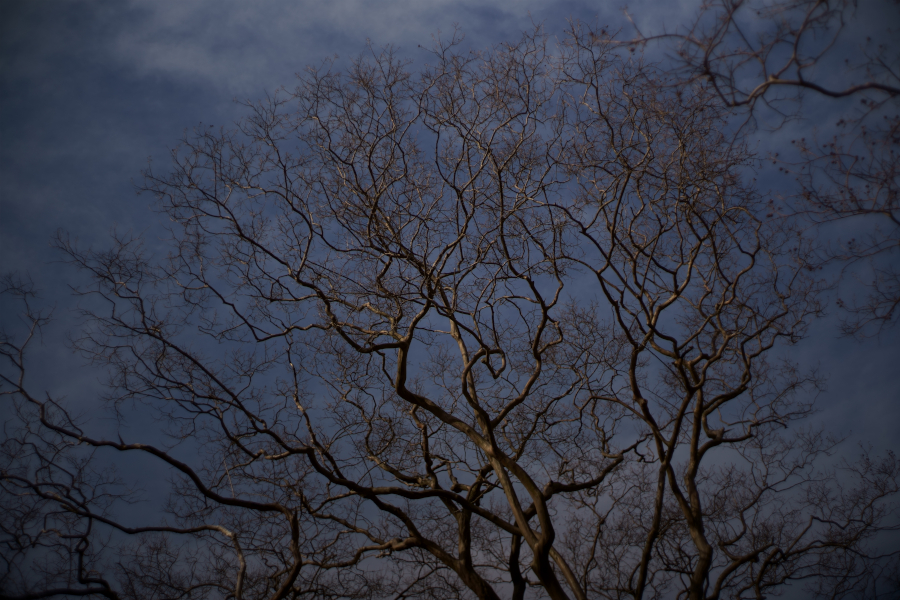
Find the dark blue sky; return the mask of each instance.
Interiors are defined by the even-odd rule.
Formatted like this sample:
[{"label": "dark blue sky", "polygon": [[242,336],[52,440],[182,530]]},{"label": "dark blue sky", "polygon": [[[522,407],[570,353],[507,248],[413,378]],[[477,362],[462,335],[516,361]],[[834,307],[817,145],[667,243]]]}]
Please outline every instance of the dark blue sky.
[{"label": "dark blue sky", "polygon": [[[281,86],[292,87],[293,74],[335,55],[345,58],[363,50],[368,38],[374,45],[395,44],[413,61],[427,60],[419,45],[430,46],[432,35],[458,24],[476,49],[516,37],[535,23],[542,23],[551,34],[561,32],[569,16],[613,25],[624,23],[619,3],[511,1],[453,2],[334,0],[330,2],[274,0],[255,2],[215,0],[47,1],[5,1],[0,4],[0,125],[0,271],[16,270],[29,273],[42,289],[46,300],[57,306],[58,327],[48,334],[36,365],[47,387],[89,404],[97,374],[77,368],[80,359],[70,356],[62,335],[74,322],[67,284],[76,282],[75,274],[50,247],[51,236],[61,227],[85,242],[101,246],[111,230],[143,232],[152,246],[162,230],[164,217],[152,211],[150,196],[135,196],[134,187],[149,157],[164,170],[169,151],[184,131],[200,124],[226,125],[243,114],[235,99],[254,99]],[[814,325],[809,339],[792,351],[805,365],[819,364],[830,380],[819,417],[827,428],[851,434],[853,440],[883,448],[897,447],[896,430],[900,422],[900,330],[861,343],[839,338],[834,316]],[[687,20],[698,2],[631,2],[629,10],[645,31]],[[791,136],[813,127],[813,122],[793,123]]]}]

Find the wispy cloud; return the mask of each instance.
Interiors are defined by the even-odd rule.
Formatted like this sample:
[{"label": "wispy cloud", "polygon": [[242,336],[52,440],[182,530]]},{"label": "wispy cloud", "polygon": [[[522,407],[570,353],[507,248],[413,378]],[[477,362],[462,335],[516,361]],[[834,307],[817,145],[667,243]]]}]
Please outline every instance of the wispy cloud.
[{"label": "wispy cloud", "polygon": [[[476,46],[485,46],[516,37],[535,23],[544,23],[552,34],[563,27],[567,18],[604,21],[614,26],[625,24],[622,5],[579,1],[546,3],[538,0],[489,1],[473,2],[396,0],[388,1],[340,0],[325,2],[310,0],[266,0],[250,3],[233,0],[199,0],[192,3],[174,0],[131,0],[127,5],[127,14],[113,42],[114,58],[142,75],[160,75],[200,81],[234,93],[245,93],[284,82],[284,76],[334,54],[356,54],[367,39],[376,45],[394,44],[411,51],[419,44],[428,45],[433,35],[458,25]],[[629,14],[643,27],[656,30],[693,11],[698,3],[694,0],[661,4],[649,1],[633,3]]]}]

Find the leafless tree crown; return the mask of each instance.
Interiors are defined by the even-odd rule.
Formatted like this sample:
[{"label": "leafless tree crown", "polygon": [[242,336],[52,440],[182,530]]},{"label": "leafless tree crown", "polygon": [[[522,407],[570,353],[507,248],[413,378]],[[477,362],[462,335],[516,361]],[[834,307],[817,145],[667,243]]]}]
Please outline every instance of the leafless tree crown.
[{"label": "leafless tree crown", "polygon": [[[812,412],[819,377],[794,365],[787,350],[822,311],[807,242],[787,218],[772,216],[744,173],[754,156],[730,139],[726,112],[710,85],[671,86],[670,75],[577,24],[562,44],[552,47],[540,30],[484,53],[461,53],[455,38],[439,45],[416,73],[390,49],[370,52],[343,71],[326,67],[302,75],[297,89],[248,106],[249,116],[233,129],[195,131],[173,152],[171,171],[147,171],[146,186],[172,221],[171,254],[157,261],[134,238],[120,237],[108,251],[85,250],[61,236],[60,245],[93,282],[81,289],[85,328],[76,348],[109,373],[108,402],[125,419],[163,427],[142,439],[131,429],[105,437],[27,376],[26,349],[47,321],[27,283],[10,278],[5,289],[23,302],[25,334],[10,332],[2,338],[4,411],[1,591],[4,597],[211,598],[763,598],[790,582],[817,581],[825,598],[863,592],[892,558],[877,554],[872,537],[890,527],[900,467],[894,456],[841,463],[827,460],[838,440],[797,423]],[[101,459],[146,454],[166,469],[172,488],[164,515],[135,513],[127,472],[120,479]]]},{"label": "leafless tree crown", "polygon": [[704,3],[695,20],[683,29],[638,35],[631,43],[642,45],[660,42],[681,82],[705,81],[724,107],[731,108],[752,124],[771,131],[808,114],[827,115],[830,122],[812,122],[810,135],[791,140],[791,146],[773,151],[775,161],[796,177],[797,186],[790,203],[778,209],[807,217],[814,223],[828,225],[827,241],[820,254],[822,261],[841,264],[849,277],[847,287],[866,289],[866,294],[845,293],[837,304],[844,309],[844,332],[860,336],[887,330],[900,321],[900,171],[900,49],[900,4],[895,0],[857,2],[853,0],[714,0]]}]

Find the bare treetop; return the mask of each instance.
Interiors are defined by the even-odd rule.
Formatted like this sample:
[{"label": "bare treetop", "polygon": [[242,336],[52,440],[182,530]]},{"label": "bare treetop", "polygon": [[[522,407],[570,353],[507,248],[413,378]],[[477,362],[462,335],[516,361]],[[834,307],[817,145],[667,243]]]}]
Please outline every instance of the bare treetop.
[{"label": "bare treetop", "polygon": [[642,46],[655,41],[663,45],[679,83],[705,82],[724,106],[735,110],[741,119],[765,130],[777,130],[791,120],[803,120],[809,113],[827,114],[828,123],[817,120],[807,124],[811,135],[790,141],[792,146],[772,149],[773,159],[796,177],[797,186],[790,204],[780,209],[804,216],[817,225],[839,223],[865,232],[859,237],[834,234],[842,228],[831,226],[821,256],[822,262],[842,264],[849,286],[868,290],[862,298],[846,291],[837,306],[845,310],[844,332],[862,336],[887,330],[897,323],[900,304],[900,272],[896,267],[900,248],[900,101],[900,49],[897,44],[900,6],[896,1],[805,0],[797,1],[718,0],[706,3],[687,27],[667,32],[639,34],[631,43]]},{"label": "bare treetop", "polygon": [[[540,30],[482,53],[461,53],[454,39],[436,48],[418,73],[391,50],[372,50],[345,70],[309,70],[295,89],[247,106],[250,115],[231,130],[196,130],[172,153],[171,169],[147,171],[145,186],[171,221],[170,255],[151,257],[136,238],[120,238],[108,252],[83,249],[61,236],[60,245],[92,281],[80,290],[86,326],[75,344],[82,353],[108,372],[111,407],[161,425],[166,437],[153,445],[127,436],[103,438],[27,377],[26,345],[46,321],[24,283],[10,280],[7,290],[23,299],[25,335],[3,337],[3,400],[12,410],[3,452],[5,597],[102,596],[113,598],[664,598],[764,597],[791,581],[827,581],[831,590],[858,591],[893,558],[878,554],[873,537],[890,528],[900,466],[892,455],[839,465],[823,463],[838,441],[796,423],[812,412],[819,376],[792,363],[788,349],[820,314],[821,285],[810,268],[810,244],[788,218],[767,215],[766,201],[744,176],[753,154],[727,136],[727,113],[708,84],[673,87],[670,74],[577,26],[557,49]],[[169,469],[172,491],[165,515],[140,523],[116,507],[129,499],[127,483],[96,467],[109,452],[149,454]]]}]

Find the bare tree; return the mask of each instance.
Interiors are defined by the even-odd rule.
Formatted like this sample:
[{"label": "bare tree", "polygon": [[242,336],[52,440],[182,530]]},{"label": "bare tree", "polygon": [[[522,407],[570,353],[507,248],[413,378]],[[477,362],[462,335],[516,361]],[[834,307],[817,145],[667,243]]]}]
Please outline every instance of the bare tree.
[{"label": "bare tree", "polygon": [[894,0],[859,3],[848,0],[716,0],[704,3],[696,17],[686,28],[660,34],[639,34],[636,43],[662,41],[682,81],[688,85],[697,80],[706,81],[722,103],[765,129],[777,129],[785,122],[814,112],[820,115],[825,104],[836,122],[818,123],[819,133],[791,141],[794,147],[774,154],[784,169],[796,174],[799,189],[792,210],[822,224],[851,220],[850,228],[864,233],[838,236],[824,251],[825,260],[842,262],[847,270],[862,263],[870,270],[860,281],[870,290],[865,299],[839,302],[846,310],[845,333],[865,335],[869,331],[881,331],[897,322],[900,304],[900,272],[896,268],[900,246],[900,174],[896,168],[900,157],[900,49],[897,44],[900,4]]},{"label": "bare tree", "polygon": [[[103,596],[114,598],[500,598],[759,598],[792,581],[829,581],[827,597],[851,597],[896,556],[876,554],[872,537],[892,529],[900,465],[893,455],[851,464],[828,462],[838,441],[798,423],[813,411],[818,377],[793,365],[786,350],[819,314],[820,285],[807,268],[808,242],[782,217],[766,218],[765,201],[741,175],[753,155],[723,134],[726,116],[708,87],[675,88],[660,70],[577,27],[556,49],[539,30],[485,53],[460,53],[456,37],[435,47],[428,66],[415,73],[391,49],[371,52],[343,72],[328,67],[306,73],[296,90],[248,106],[250,115],[232,130],[199,130],[181,142],[169,172],[147,171],[146,186],[172,221],[171,254],[158,262],[134,238],[118,238],[110,251],[85,250],[61,236],[60,245],[93,282],[81,289],[85,328],[74,344],[108,375],[108,403],[124,420],[160,423],[154,444],[127,431],[105,438],[58,399],[38,393],[26,374],[27,337],[4,337],[4,400],[10,408],[2,478],[5,502],[3,595],[12,598]],[[170,471],[171,496],[163,514],[127,514],[128,483],[99,468],[108,452],[151,455]],[[7,286],[25,301],[24,323],[32,333],[45,324],[25,285]]]}]

